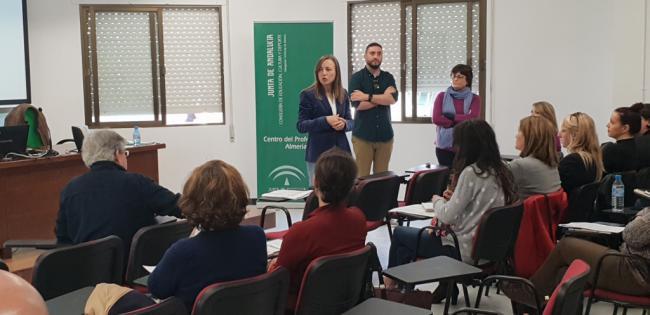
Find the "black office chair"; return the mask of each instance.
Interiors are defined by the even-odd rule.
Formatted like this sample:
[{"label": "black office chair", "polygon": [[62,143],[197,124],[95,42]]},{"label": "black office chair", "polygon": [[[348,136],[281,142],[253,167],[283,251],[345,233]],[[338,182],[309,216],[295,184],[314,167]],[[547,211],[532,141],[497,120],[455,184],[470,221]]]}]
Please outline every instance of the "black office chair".
[{"label": "black office chair", "polygon": [[184,315],[189,314],[182,300],[178,298],[174,297],[170,297],[158,303],[122,314],[120,315]]},{"label": "black office chair", "polygon": [[388,215],[389,210],[397,207],[397,198],[401,181],[400,177],[392,172],[384,172],[360,178],[353,188],[349,200],[349,206],[355,206],[359,208],[364,212],[367,221],[366,224],[367,231],[371,231],[386,224],[388,230],[389,236],[392,237],[392,231],[390,225],[390,219]]},{"label": "black office chair", "polygon": [[169,247],[177,241],[188,237],[193,229],[192,225],[185,220],[178,221],[148,226],[142,228],[137,231],[133,237],[128,260],[126,268],[124,280],[126,285],[132,285],[134,280],[149,274],[142,266],[145,265],[157,265]]},{"label": "black office chair", "polygon": [[304,274],[295,309],[295,315],[321,315],[340,314],[348,310],[358,303],[364,286],[364,280],[367,274],[368,263],[371,247],[366,246],[360,249],[347,253],[320,257],[312,261],[308,266]]},{"label": "black office chair", "polygon": [[598,197],[598,191],[600,184],[599,182],[595,182],[586,184],[576,188],[571,192],[565,217],[561,223],[572,222],[591,222],[595,219],[596,215],[594,212],[596,200]]},{"label": "black office chair", "polygon": [[463,308],[453,314],[498,314],[500,313],[481,310],[480,307],[481,293],[484,286],[488,286],[492,283],[499,281],[511,289],[505,290],[506,296],[516,292],[516,297],[510,296],[514,315],[519,313],[518,308],[521,303],[534,309],[536,314],[551,315],[582,314],[583,296],[584,289],[586,285],[590,270],[589,264],[576,258],[570,265],[565,272],[560,282],[554,290],[548,302],[540,301],[539,296],[533,284],[527,279],[518,277],[497,275],[487,277],[479,289],[478,295],[474,308]]},{"label": "black office chair", "polygon": [[194,315],[225,314],[252,315],[284,315],[289,286],[289,272],[285,268],[281,267],[270,273],[265,273],[259,276],[238,280],[213,284],[203,289],[196,298],[192,313]]},{"label": "black office chair", "polygon": [[430,202],[433,195],[441,195],[446,189],[450,174],[450,171],[447,167],[441,166],[434,169],[423,170],[415,173],[410,177],[405,190],[404,206],[414,204],[425,202]]},{"label": "black office chair", "polygon": [[81,288],[95,285],[99,283],[111,283],[122,284],[123,268],[123,242],[118,236],[109,236],[104,238],[66,247],[55,249],[45,252],[38,257],[34,266],[32,284],[39,292],[45,300],[50,299]]}]

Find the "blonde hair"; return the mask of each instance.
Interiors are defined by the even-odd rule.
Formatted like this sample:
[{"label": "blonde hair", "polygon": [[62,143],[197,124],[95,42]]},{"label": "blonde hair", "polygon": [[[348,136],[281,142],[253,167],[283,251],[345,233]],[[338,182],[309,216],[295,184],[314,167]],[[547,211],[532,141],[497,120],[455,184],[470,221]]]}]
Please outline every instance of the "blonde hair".
[{"label": "blonde hair", "polygon": [[567,150],[571,153],[577,153],[588,168],[589,167],[595,165],[596,169],[596,181],[600,180],[604,171],[604,167],[602,157],[602,152],[599,144],[593,119],[588,114],[577,112],[566,117],[563,121],[561,127],[564,130],[570,135],[570,141],[567,145]]},{"label": "blonde hair", "polygon": [[519,130],[524,135],[524,147],[520,155],[522,157],[533,156],[541,161],[551,167],[556,167],[559,162],[559,156],[555,145],[556,137],[556,133],[551,122],[544,118],[536,116],[529,116],[524,118],[520,121]]},{"label": "blonde hair", "polygon": [[550,121],[555,129],[557,134],[558,129],[557,120],[553,105],[548,102],[544,101],[539,101],[532,104],[533,109],[534,113]]}]

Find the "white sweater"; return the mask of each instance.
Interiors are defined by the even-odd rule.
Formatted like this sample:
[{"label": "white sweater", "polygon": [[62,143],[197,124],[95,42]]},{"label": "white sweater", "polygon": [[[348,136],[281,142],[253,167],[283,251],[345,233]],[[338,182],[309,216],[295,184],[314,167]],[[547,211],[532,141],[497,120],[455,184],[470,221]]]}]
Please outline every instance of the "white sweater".
[{"label": "white sweater", "polygon": [[[466,262],[472,262],[471,256],[473,248],[473,239],[482,216],[488,209],[505,205],[504,193],[495,175],[490,172],[486,172],[480,175],[475,172],[479,170],[474,163],[464,169],[460,175],[454,192],[450,200],[438,199],[433,204],[435,216],[443,223],[451,225],[453,230],[458,238],[462,260]],[[451,236],[447,239],[443,239],[443,244],[450,244]]]}]

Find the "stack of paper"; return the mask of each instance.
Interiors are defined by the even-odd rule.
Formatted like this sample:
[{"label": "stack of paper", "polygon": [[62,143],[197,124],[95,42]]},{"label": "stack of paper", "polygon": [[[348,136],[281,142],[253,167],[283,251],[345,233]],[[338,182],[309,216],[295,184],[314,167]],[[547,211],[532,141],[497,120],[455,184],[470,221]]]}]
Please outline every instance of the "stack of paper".
[{"label": "stack of paper", "polygon": [[267,256],[271,256],[277,254],[280,250],[282,242],[282,239],[275,239],[277,240],[273,240],[267,241]]},{"label": "stack of paper", "polygon": [[634,193],[637,194],[637,195],[647,199],[650,199],[650,191],[648,190],[638,189],[634,189]]},{"label": "stack of paper", "polygon": [[434,216],[433,208],[431,203],[425,203],[423,204],[415,204],[403,207],[399,207],[389,210],[389,212],[406,215],[413,215],[423,217],[433,218]]},{"label": "stack of paper", "polygon": [[307,197],[311,194],[312,190],[287,190],[281,189],[283,190],[277,190],[270,192],[262,194],[262,197],[268,199],[281,199],[294,200],[303,199]]},{"label": "stack of paper", "polygon": [[143,267],[147,272],[151,273],[155,270],[156,266],[143,265]]},{"label": "stack of paper", "polygon": [[624,230],[624,226],[614,226],[596,223],[584,222],[570,222],[572,223],[560,224],[559,226],[567,228],[587,230],[602,233],[620,233]]}]

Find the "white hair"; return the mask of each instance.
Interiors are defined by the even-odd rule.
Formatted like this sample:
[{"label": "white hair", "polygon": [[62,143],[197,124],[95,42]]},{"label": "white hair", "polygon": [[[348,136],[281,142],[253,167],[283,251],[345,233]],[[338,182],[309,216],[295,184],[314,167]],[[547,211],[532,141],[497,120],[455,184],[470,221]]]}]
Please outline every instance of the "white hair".
[{"label": "white hair", "polygon": [[84,140],[82,147],[82,158],[86,166],[89,167],[96,162],[101,161],[115,161],[115,156],[116,152],[123,151],[125,150],[126,140],[116,132],[111,130],[98,130],[91,133]]}]

